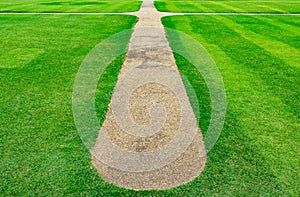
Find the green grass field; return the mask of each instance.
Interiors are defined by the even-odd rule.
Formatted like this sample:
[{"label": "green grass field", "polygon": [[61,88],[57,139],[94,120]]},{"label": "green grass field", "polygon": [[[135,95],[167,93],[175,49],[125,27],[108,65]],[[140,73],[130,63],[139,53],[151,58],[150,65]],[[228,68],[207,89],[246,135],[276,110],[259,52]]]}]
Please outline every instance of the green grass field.
[{"label": "green grass field", "polygon": [[[83,144],[75,127],[72,111],[72,92],[76,74],[84,58],[99,42],[120,31],[132,28],[138,19],[132,16],[105,15],[101,16],[83,15],[0,15],[0,114],[0,196],[150,196],[299,196],[300,180],[299,157],[300,137],[299,133],[300,45],[300,16],[180,16],[163,18],[164,26],[187,33],[203,45],[214,59],[223,77],[226,89],[228,108],[224,129],[216,145],[209,153],[207,164],[200,177],[185,185],[167,191],[135,191],[119,188],[104,181],[92,166],[90,153]],[[116,4],[107,0],[105,6],[96,1],[71,1],[44,1],[32,0],[11,2],[6,0],[0,0],[0,11],[77,12],[88,12],[133,11],[139,7],[140,1],[123,1]],[[226,1],[195,3],[197,1],[165,1],[156,3],[161,10],[176,11],[205,12],[226,10],[241,12],[257,11],[274,12],[299,12],[298,1],[273,1],[264,5],[271,6],[273,11],[265,7],[251,7],[244,2]],[[200,101],[201,118],[199,123],[205,135],[208,126],[210,115],[210,107],[209,93],[203,79],[196,69],[184,58],[175,54],[176,59],[180,72],[190,81]],[[123,54],[107,67],[98,85],[96,103],[99,122],[103,121],[119,71],[125,56]],[[255,5],[262,5],[256,1]]]},{"label": "green grass field", "polygon": [[[119,189],[103,182],[90,163],[90,153],[83,144],[75,128],[72,112],[72,93],[74,80],[79,67],[85,56],[102,40],[120,31],[132,28],[136,21],[136,17],[130,16],[76,16],[72,15],[58,16],[31,16],[1,15],[0,20],[1,33],[0,52],[0,110],[1,114],[0,123],[0,148],[1,152],[0,173],[0,194],[6,196],[61,195],[70,194],[77,195],[91,194],[106,195]],[[112,73],[116,76],[124,58],[122,55],[107,69],[106,73]],[[111,79],[111,75],[106,75],[112,91],[114,83]],[[109,96],[109,87],[105,86],[102,93]],[[106,99],[106,106],[110,100],[110,99]]]},{"label": "green grass field", "polygon": [[138,0],[124,0],[120,1],[116,0],[82,0],[78,1],[70,0],[16,0],[13,1],[9,0],[0,0],[0,12],[122,12],[137,11],[140,7],[142,1]]},{"label": "green grass field", "polygon": [[155,2],[156,7],[161,11],[174,12],[257,12],[280,13],[300,13],[300,2],[292,0],[266,0],[268,1],[250,0],[246,1],[242,0],[217,0],[213,1],[197,0],[189,0],[185,1],[179,0],[159,0]]},{"label": "green grass field", "polygon": [[[299,81],[300,73],[300,44],[299,39],[300,33],[300,17],[280,16],[273,17],[229,16],[178,16],[164,18],[163,22],[166,27],[185,32],[203,45],[214,59],[223,77],[227,94],[228,110],[224,129],[216,147],[208,154],[209,158],[208,165],[200,181],[199,187],[209,188],[208,196],[216,194],[238,196],[299,196],[299,147],[300,143],[299,124],[300,85]],[[209,105],[209,93],[199,72],[183,58],[176,55],[177,63],[182,74],[189,78],[202,104],[201,110],[204,115],[200,123],[201,127],[204,132],[209,122],[209,115],[210,111],[202,106]]]}]

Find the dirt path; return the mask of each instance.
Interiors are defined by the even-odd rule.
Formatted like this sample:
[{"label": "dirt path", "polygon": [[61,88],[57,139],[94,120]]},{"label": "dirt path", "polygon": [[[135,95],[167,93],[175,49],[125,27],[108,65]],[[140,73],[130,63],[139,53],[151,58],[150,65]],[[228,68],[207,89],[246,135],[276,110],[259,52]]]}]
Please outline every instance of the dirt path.
[{"label": "dirt path", "polygon": [[140,11],[136,13],[139,18],[130,41],[127,57],[122,68],[117,82],[106,118],[99,133],[96,143],[92,150],[92,160],[100,175],[106,180],[119,186],[141,190],[150,189],[168,189],[189,182],[199,175],[205,166],[206,156],[202,136],[179,73],[160,18],[165,15],[158,12],[155,8],[152,0],[144,0]]}]

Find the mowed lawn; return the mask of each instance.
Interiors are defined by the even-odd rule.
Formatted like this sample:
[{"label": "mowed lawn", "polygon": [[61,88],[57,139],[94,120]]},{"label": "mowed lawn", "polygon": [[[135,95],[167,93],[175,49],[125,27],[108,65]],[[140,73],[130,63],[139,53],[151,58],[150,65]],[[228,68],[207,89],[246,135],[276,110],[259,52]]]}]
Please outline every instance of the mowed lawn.
[{"label": "mowed lawn", "polygon": [[126,12],[135,11],[139,10],[142,1],[138,0],[121,0],[123,1],[115,0],[75,0],[77,1],[71,0],[12,0],[14,1],[8,0],[0,0],[0,12]]},{"label": "mowed lawn", "polygon": [[[224,129],[215,147],[209,152],[207,165],[200,177],[185,185],[167,191],[143,191],[139,192],[119,188],[104,181],[90,163],[91,158],[89,150],[84,146],[75,127],[72,111],[72,92],[76,74],[85,56],[102,40],[120,31],[132,28],[137,20],[135,17],[110,15],[100,16],[48,15],[42,16],[0,15],[0,114],[0,196],[61,196],[66,195],[81,196],[299,196],[299,156],[300,138],[299,134],[300,44],[300,16],[186,16],[168,17],[163,19],[164,26],[186,32],[204,46],[214,59],[223,77],[227,95],[228,109]],[[133,3],[127,3],[123,6],[102,8],[98,1],[62,1],[61,6],[58,1],[30,1],[34,4],[27,4],[20,1],[19,8],[8,1],[0,0],[0,6],[4,7],[2,3],[7,2],[13,6],[4,6],[11,11],[56,11],[61,12],[76,11],[80,12],[99,11],[129,11]],[[199,123],[205,135],[208,126],[210,115],[210,107],[209,93],[201,76],[193,66],[183,58],[175,54],[180,72],[191,82],[200,101],[201,114]],[[99,83],[96,103],[99,121],[103,121],[118,74],[125,56],[121,55],[105,71]],[[205,11],[212,11],[214,7],[203,4]],[[201,11],[200,7],[192,5],[189,10]],[[82,6],[83,2],[98,2]],[[280,5],[280,9],[287,11],[284,5]],[[184,6],[179,6],[179,11],[183,11]],[[55,4],[43,6],[45,2]],[[292,6],[285,6],[291,9],[298,9]],[[169,7],[173,4],[168,1]]]},{"label": "mowed lawn", "polygon": [[[300,17],[296,16],[176,16],[163,18],[163,22],[166,27],[171,28],[187,33],[205,47],[215,61],[223,77],[227,95],[228,109],[225,124],[219,140],[213,150],[209,152],[207,165],[201,176],[193,184],[195,189],[190,193],[211,196],[217,195],[222,196],[299,196],[300,178],[299,154],[300,140],[299,108],[300,100],[299,90],[300,86]],[[196,68],[181,56],[176,55],[177,63],[181,73],[190,81],[197,93],[200,103],[201,118],[199,123],[205,134],[209,121],[210,108],[206,107],[210,105],[209,94],[204,81]],[[175,41],[181,40],[179,36]]]},{"label": "mowed lawn", "polygon": [[[118,188],[104,182],[90,163],[90,153],[83,144],[78,134],[74,123],[72,111],[72,92],[76,74],[85,56],[99,43],[104,39],[114,34],[127,29],[131,29],[137,21],[136,17],[110,15],[102,16],[66,15],[62,16],[52,15],[1,15],[0,20],[0,111],[1,115],[0,122],[0,196],[38,196],[84,195],[106,196],[120,190]],[[98,87],[101,94],[108,96],[100,101],[108,105],[117,75],[124,59],[124,55],[115,60],[107,69],[102,80],[106,81],[104,88]]]},{"label": "mowed lawn", "polygon": [[280,13],[300,13],[300,1],[292,0],[266,0],[268,1],[250,0],[247,1],[243,0],[217,0],[213,1],[197,0],[189,0],[185,1],[181,0],[157,0],[155,3],[156,7],[161,11],[174,12],[257,12]]}]

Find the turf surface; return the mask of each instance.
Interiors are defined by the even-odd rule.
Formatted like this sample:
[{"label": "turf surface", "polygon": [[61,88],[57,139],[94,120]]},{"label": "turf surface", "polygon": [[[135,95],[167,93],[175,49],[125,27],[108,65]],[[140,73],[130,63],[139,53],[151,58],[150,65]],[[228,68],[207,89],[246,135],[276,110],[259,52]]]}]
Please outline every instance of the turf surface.
[{"label": "turf surface", "polygon": [[[137,192],[116,187],[102,180],[90,163],[90,153],[84,146],[77,132],[72,115],[72,95],[73,85],[77,71],[83,59],[90,50],[103,39],[117,32],[132,27],[136,21],[136,17],[122,16],[8,16],[2,15],[0,19],[0,110],[1,114],[0,123],[0,193],[4,196],[60,196],[64,195],[103,196],[299,196],[299,131],[299,64],[299,40],[300,18],[283,16],[278,17],[216,16],[198,16],[170,17],[163,20],[165,26],[186,32],[200,42],[209,52],[216,62],[224,79],[227,93],[228,110],[224,129],[217,144],[209,154],[207,165],[200,177],[188,184],[166,191],[151,191]],[[203,80],[195,68],[177,54],[176,59],[182,75],[189,79],[199,97],[201,110],[200,123],[202,130],[206,132],[210,116],[209,93]],[[124,55],[116,59],[106,70],[99,84],[97,92],[97,109],[99,121],[103,121]],[[104,10],[99,4],[82,5],[69,5],[52,7],[35,3],[27,4],[20,0],[19,8],[11,6],[3,6],[5,1],[1,0],[1,6],[13,11],[75,11]],[[289,6],[281,5],[279,9],[290,10],[297,10],[297,6]],[[201,11],[200,7],[191,6],[188,11]],[[128,7],[117,7],[117,11],[130,11]],[[217,9],[204,4],[206,12]],[[187,8],[180,5],[177,12]],[[241,5],[236,11],[246,8]],[[115,9],[109,6],[107,12]]]},{"label": "turf surface", "polygon": [[[299,130],[299,104],[300,99],[299,90],[300,65],[299,61],[300,53],[299,31],[300,17],[279,16],[275,17],[223,16],[179,16],[164,18],[163,22],[166,27],[177,29],[190,35],[205,47],[214,59],[223,77],[227,94],[228,109],[225,126],[216,147],[208,154],[209,158],[206,169],[195,185],[199,186],[200,193],[208,196],[212,195],[251,196],[299,196],[299,143],[300,139]],[[201,103],[200,108],[202,112],[201,128],[205,133],[209,120],[210,109],[202,106],[209,105],[209,94],[204,82],[197,70],[183,58],[176,55],[177,63],[182,74],[189,79],[195,89]],[[201,188],[207,188],[206,194]]]},{"label": "turf surface", "polygon": [[[74,80],[79,67],[83,59],[96,44],[115,33],[133,27],[137,17],[129,16],[76,16],[72,15],[58,16],[42,16],[32,15],[28,16],[2,15],[0,19],[0,32],[1,36],[0,49],[0,110],[1,114],[0,123],[0,194],[6,196],[61,195],[72,194],[77,196],[89,194],[106,195],[119,191],[119,189],[103,182],[90,163],[90,154],[80,139],[75,127],[72,112],[72,93]],[[108,81],[102,93],[107,95],[106,107],[110,99],[109,94],[114,85],[114,80],[110,80],[110,72],[116,76],[124,58],[123,56],[116,59],[106,72]]]},{"label": "turf surface", "polygon": [[159,0],[155,2],[156,7],[161,11],[174,12],[256,12],[279,13],[300,13],[300,2],[291,0],[272,0],[264,1],[250,0],[246,1],[242,0],[229,1],[223,0],[215,1],[193,0],[184,1],[180,0]]},{"label": "turf surface", "polygon": [[15,1],[7,0],[0,0],[0,12],[124,12],[137,11],[140,7],[142,1],[136,0],[124,0],[120,1],[116,0],[82,0],[78,1],[66,0],[13,0]]}]

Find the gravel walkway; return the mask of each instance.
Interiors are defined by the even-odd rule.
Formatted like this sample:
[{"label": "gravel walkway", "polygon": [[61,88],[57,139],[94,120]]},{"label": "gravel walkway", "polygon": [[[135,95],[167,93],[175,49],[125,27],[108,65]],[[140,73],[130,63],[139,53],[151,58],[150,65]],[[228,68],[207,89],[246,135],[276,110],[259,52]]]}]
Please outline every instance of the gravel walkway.
[{"label": "gravel walkway", "polygon": [[139,17],[139,21],[136,25],[129,46],[127,57],[120,72],[107,115],[98,136],[97,141],[92,150],[92,160],[100,175],[106,180],[119,186],[138,190],[155,189],[166,189],[181,185],[192,180],[199,175],[205,166],[206,156],[202,136],[179,73],[160,18],[166,14],[158,12],[155,8],[152,0],[144,0],[140,11],[135,14]]}]

